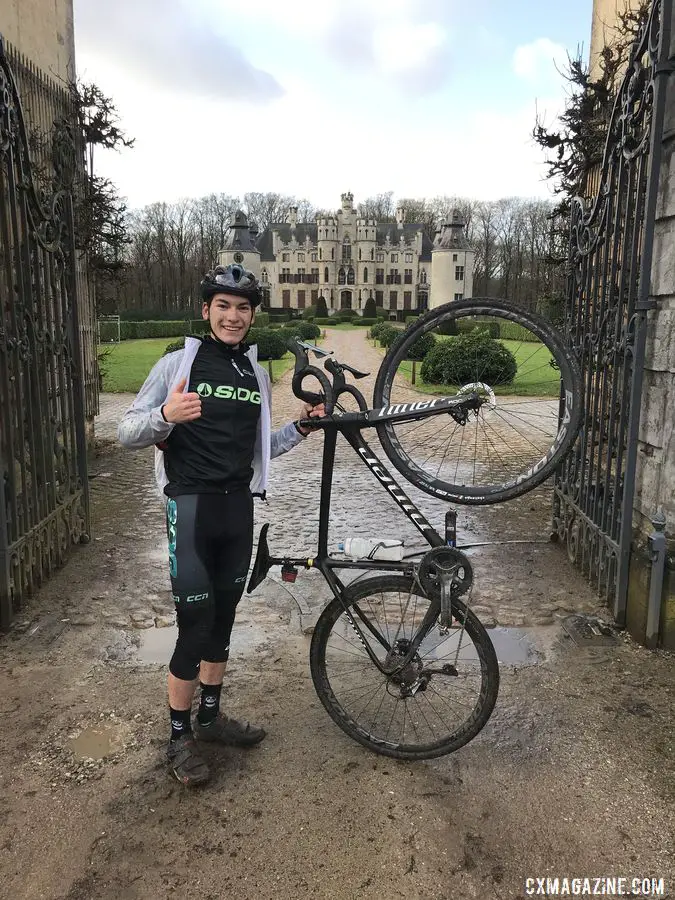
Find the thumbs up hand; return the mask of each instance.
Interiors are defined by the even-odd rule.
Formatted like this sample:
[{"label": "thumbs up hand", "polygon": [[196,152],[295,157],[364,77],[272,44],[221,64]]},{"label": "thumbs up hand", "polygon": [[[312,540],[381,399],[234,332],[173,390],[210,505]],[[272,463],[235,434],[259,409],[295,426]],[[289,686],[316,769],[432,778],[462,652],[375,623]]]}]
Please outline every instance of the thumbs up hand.
[{"label": "thumbs up hand", "polygon": [[201,416],[201,400],[198,394],[194,392],[183,393],[187,382],[187,378],[183,378],[172,393],[168,401],[163,405],[162,410],[163,415],[167,422],[174,423],[183,423],[195,420]]}]

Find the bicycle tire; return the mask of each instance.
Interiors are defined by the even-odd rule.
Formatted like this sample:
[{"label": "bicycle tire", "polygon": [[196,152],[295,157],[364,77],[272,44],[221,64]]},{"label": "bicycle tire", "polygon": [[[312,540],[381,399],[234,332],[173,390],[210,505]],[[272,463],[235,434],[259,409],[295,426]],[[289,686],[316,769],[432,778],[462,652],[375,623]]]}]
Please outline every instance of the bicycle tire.
[{"label": "bicycle tire", "polygon": [[[402,424],[386,422],[376,426],[384,451],[397,470],[409,481],[428,494],[450,502],[478,505],[502,502],[521,496],[547,479],[559,465],[574,443],[581,424],[582,412],[582,390],[580,369],[572,351],[566,347],[560,335],[542,318],[504,302],[486,299],[473,299],[448,303],[425,313],[392,344],[379,369],[374,390],[374,408],[387,407],[409,398],[420,400],[418,389],[394,379],[413,344],[422,336],[441,326],[448,332],[450,324],[471,317],[471,323],[496,320],[501,332],[507,330],[502,321],[531,332],[529,343],[518,338],[507,343],[516,344],[514,359],[520,354],[526,362],[518,362],[516,378],[533,394],[508,395],[509,385],[497,389],[504,397],[490,393],[492,405],[483,407],[468,424],[474,433],[474,458],[459,458],[472,443],[471,431],[447,418],[448,428],[442,431],[441,415],[425,418],[427,438],[419,420]],[[476,383],[491,391],[490,385],[481,384],[480,366],[486,367],[484,358],[476,356]],[[422,464],[420,458],[432,445],[436,448]],[[532,375],[541,371],[543,389]],[[417,443],[407,437],[415,432],[411,428],[417,427]],[[527,371],[527,359],[531,361],[532,372]],[[537,396],[537,390],[548,392],[546,396]],[[456,388],[444,396],[452,396]]]},{"label": "bicycle tire", "polygon": [[[434,646],[432,640],[440,634],[434,625],[420,646],[423,654],[439,653],[441,648],[448,651],[447,658],[451,660],[456,642],[458,658],[469,647],[469,655],[462,656],[462,670],[456,675],[432,675],[429,686],[410,697],[401,697],[402,686],[396,679],[383,675],[368,656],[362,641],[349,622],[342,603],[334,598],[323,611],[314,630],[310,650],[310,668],[316,692],[324,707],[334,721],[348,736],[375,753],[399,759],[418,760],[435,758],[455,751],[470,741],[487,723],[496,702],[499,686],[499,669],[496,654],[487,632],[476,616],[459,600],[453,600],[453,613],[465,626],[454,628]],[[431,601],[425,597],[418,583],[409,575],[382,575],[361,580],[346,589],[343,598],[348,609],[353,612],[357,603],[363,614],[366,599],[374,595],[395,594],[421,597],[427,606]],[[373,679],[381,698],[378,709],[368,728],[364,726],[350,705],[361,703],[353,694],[361,689],[361,677],[371,690]],[[456,698],[469,683],[477,697],[467,703],[466,712],[454,728],[447,725],[444,716],[454,715],[461,707]],[[402,716],[403,740],[392,740],[390,733],[396,717]],[[447,732],[426,740],[417,730],[430,732],[437,719]],[[453,695],[452,704],[447,707],[440,703],[447,684]],[[387,621],[385,599],[382,595],[382,608],[387,630],[394,625]],[[406,721],[416,737],[415,741],[406,740]],[[420,655],[420,662],[413,663],[418,673],[424,659]],[[371,603],[369,621],[373,622],[373,607]],[[380,656],[386,652],[375,642]],[[388,721],[388,731],[382,733]]]}]

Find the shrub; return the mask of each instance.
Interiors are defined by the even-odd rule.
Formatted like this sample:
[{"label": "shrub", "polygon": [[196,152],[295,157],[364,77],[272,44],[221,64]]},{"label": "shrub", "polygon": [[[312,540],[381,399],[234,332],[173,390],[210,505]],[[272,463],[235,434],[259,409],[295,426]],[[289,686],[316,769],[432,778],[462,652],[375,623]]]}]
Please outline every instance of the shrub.
[{"label": "shrub", "polygon": [[324,317],[320,318],[316,317],[313,324],[320,326],[331,326],[339,323],[335,319],[328,317]]},{"label": "shrub", "polygon": [[388,318],[388,314],[384,307],[376,307],[376,317],[379,318],[384,321]]},{"label": "shrub", "polygon": [[190,324],[191,328],[189,332],[195,335],[206,334],[210,333],[210,324],[208,320],[199,319],[201,320],[192,320]]},{"label": "shrub", "polygon": [[439,335],[452,336],[459,334],[458,322],[457,319],[452,319],[440,324],[436,329]]},{"label": "shrub", "polygon": [[163,355],[179,350],[183,349],[185,344],[185,339],[184,337],[168,344],[165,349]]},{"label": "shrub", "polygon": [[375,319],[377,316],[376,308],[375,299],[370,296],[366,301],[363,311],[363,317],[369,319]]},{"label": "shrub", "polygon": [[255,317],[255,327],[260,328],[265,328],[269,326],[270,322],[270,317],[268,312],[257,311]]},{"label": "shrub", "polygon": [[420,317],[416,315],[410,315],[405,317],[405,323],[406,325],[410,325],[417,321],[417,319]]},{"label": "shrub", "polygon": [[315,318],[328,318],[329,313],[328,312],[326,301],[323,295],[319,295],[316,305],[315,310]]},{"label": "shrub", "polygon": [[316,305],[311,305],[313,306],[308,307],[301,311],[301,318],[304,320],[312,320],[316,315]]},{"label": "shrub", "polygon": [[184,310],[165,310],[143,309],[133,309],[120,311],[119,314],[122,321],[135,322],[158,321],[174,321],[178,320],[182,317],[184,319],[192,317],[193,311],[191,308]]},{"label": "shrub", "polygon": [[139,322],[131,321],[120,322],[120,336],[122,340],[170,337],[179,337],[190,333],[191,321],[184,321],[175,320],[171,321],[143,321]]},{"label": "shrub", "polygon": [[363,317],[356,320],[352,323],[356,326],[369,326],[377,324],[377,319]]},{"label": "shrub", "polygon": [[386,324],[379,320],[371,326],[370,331],[370,336],[374,339],[379,339],[379,333],[384,324]]},{"label": "shrub", "polygon": [[421,361],[432,351],[436,344],[436,336],[432,333],[426,333],[419,337],[408,350],[407,355],[407,359],[417,361]]},{"label": "shrub", "polygon": [[[472,333],[459,335],[450,341],[439,342],[424,358],[421,369],[422,378],[428,383],[460,386],[474,382],[478,379],[491,385],[509,384],[517,373],[517,363],[512,353],[496,340],[490,337],[488,331],[475,329]],[[476,360],[480,360],[478,371],[476,365]]]},{"label": "shrub", "polygon": [[289,323],[283,327],[282,332],[287,335],[298,335],[302,340],[309,341],[318,339],[321,335],[321,330],[316,323],[303,321]]},{"label": "shrub", "polygon": [[285,329],[275,330],[254,327],[250,330],[246,339],[249,344],[257,344],[259,360],[276,359],[282,358],[285,354],[288,348],[288,339],[289,335],[285,333]]},{"label": "shrub", "polygon": [[359,316],[356,310],[348,308],[343,308],[335,313],[335,318],[341,321],[350,321]]},{"label": "shrub", "polygon": [[383,323],[382,327],[378,331],[377,339],[382,346],[388,349],[400,334],[400,330],[391,325]]}]

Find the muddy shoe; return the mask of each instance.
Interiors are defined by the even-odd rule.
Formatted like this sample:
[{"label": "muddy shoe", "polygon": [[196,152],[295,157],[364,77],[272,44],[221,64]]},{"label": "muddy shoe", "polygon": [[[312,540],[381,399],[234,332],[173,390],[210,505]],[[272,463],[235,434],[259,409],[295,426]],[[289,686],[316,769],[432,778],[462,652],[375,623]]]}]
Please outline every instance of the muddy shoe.
[{"label": "muddy shoe", "polygon": [[262,741],[266,737],[266,732],[263,728],[219,714],[209,725],[201,725],[197,719],[194,724],[194,735],[198,740],[207,741],[214,741],[228,745],[245,747],[252,746]]},{"label": "muddy shoe", "polygon": [[199,752],[193,735],[187,734],[168,744],[167,755],[171,771],[179,782],[185,785],[193,786],[205,783],[210,777],[209,768]]}]

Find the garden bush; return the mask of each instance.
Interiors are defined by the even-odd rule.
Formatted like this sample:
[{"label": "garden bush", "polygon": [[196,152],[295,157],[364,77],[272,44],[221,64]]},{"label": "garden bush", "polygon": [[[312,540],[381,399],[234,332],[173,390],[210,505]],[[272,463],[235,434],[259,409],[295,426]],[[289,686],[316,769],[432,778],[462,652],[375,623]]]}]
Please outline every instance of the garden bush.
[{"label": "garden bush", "polygon": [[[477,378],[481,381],[493,385],[509,384],[517,373],[517,364],[514,355],[498,341],[490,337],[488,331],[476,329],[470,333],[458,335],[453,340],[440,342],[427,353],[422,362],[421,375],[425,382],[435,384],[462,385],[475,382]],[[480,361],[477,369],[477,360]]]},{"label": "garden bush", "polygon": [[395,328],[393,325],[383,323],[382,327],[378,330],[377,339],[381,346],[388,349],[391,345],[401,333],[400,329]]},{"label": "garden bush", "polygon": [[257,344],[259,360],[276,359],[281,359],[285,354],[288,348],[288,341],[289,335],[285,333],[285,329],[273,330],[266,328],[259,328],[253,327],[249,332],[245,342],[252,344]]},{"label": "garden bush", "polygon": [[379,320],[371,326],[370,331],[370,336],[374,339],[378,339],[379,333],[381,329],[385,324],[385,323]]},{"label": "garden bush", "polygon": [[313,305],[308,307],[301,311],[301,318],[304,320],[313,320],[316,315],[316,307],[317,306]]},{"label": "garden bush", "polygon": [[436,336],[432,333],[426,333],[421,336],[412,344],[407,353],[407,359],[417,361],[421,361],[432,351],[436,344]]},{"label": "garden bush", "polygon": [[309,341],[318,339],[321,335],[321,330],[319,326],[313,322],[300,321],[287,324],[283,327],[282,332],[289,335],[298,335],[302,340]]},{"label": "garden bush", "polygon": [[183,349],[185,344],[185,339],[184,337],[168,344],[165,349],[163,355],[179,350]]},{"label": "garden bush", "polygon": [[370,296],[366,301],[363,311],[363,318],[373,319],[377,318],[376,306],[375,299]]},{"label": "garden bush", "polygon": [[417,319],[420,317],[416,315],[410,315],[405,317],[405,323],[406,325],[410,325],[417,321]]},{"label": "garden bush", "polygon": [[329,313],[328,312],[326,301],[322,294],[317,299],[315,310],[315,318],[328,318]]},{"label": "garden bush", "polygon": [[379,321],[375,318],[370,318],[362,317],[352,322],[356,326],[368,326],[375,325]]},{"label": "garden bush", "polygon": [[255,317],[255,327],[261,328],[265,328],[269,326],[270,322],[270,317],[268,312],[257,311]]},{"label": "garden bush", "polygon": [[338,320],[328,317],[320,317],[322,318],[316,317],[313,324],[320,326],[331,326],[337,324],[339,324]]},{"label": "garden bush", "polygon": [[358,316],[357,310],[346,308],[342,308],[335,313],[335,318],[339,321],[350,321]]}]

